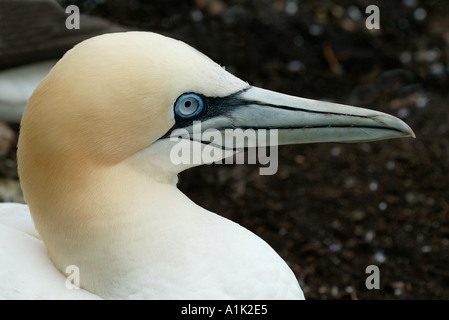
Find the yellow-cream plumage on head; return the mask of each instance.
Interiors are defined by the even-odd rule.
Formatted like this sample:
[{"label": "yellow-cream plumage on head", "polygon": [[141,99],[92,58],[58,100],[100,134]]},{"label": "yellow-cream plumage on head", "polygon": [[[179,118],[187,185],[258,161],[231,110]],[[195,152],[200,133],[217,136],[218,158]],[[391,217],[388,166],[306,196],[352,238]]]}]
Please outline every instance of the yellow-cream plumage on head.
[{"label": "yellow-cream plumage on head", "polygon": [[[66,298],[247,299],[299,299],[304,297],[295,275],[269,245],[246,229],[196,205],[176,188],[176,177],[179,172],[194,165],[174,165],[170,160],[170,150],[174,142],[167,138],[174,129],[183,128],[191,132],[193,120],[203,121],[203,129],[250,128],[279,129],[279,144],[338,141],[343,142],[367,141],[414,135],[411,129],[399,119],[376,111],[289,96],[254,87],[235,77],[204,55],[182,42],[153,33],[129,32],[104,35],[86,40],[66,53],[37,88],[30,99],[23,116],[18,146],[18,163],[22,188],[37,230],[56,269],[51,265],[26,272],[44,273],[56,283],[69,265],[79,266],[81,290],[77,293],[61,290]],[[176,106],[185,93],[196,99],[202,109],[195,113],[181,114]],[[34,292],[51,294],[58,292],[50,280],[41,279],[35,282]],[[197,143],[204,147],[206,141],[186,139],[187,143]]]}]

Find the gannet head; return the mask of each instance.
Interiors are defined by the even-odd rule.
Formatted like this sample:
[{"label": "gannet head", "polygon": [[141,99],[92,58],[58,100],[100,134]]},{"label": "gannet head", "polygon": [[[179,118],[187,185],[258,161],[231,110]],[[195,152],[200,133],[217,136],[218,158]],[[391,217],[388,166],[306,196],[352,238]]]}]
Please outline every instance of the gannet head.
[{"label": "gannet head", "polygon": [[[341,142],[368,141],[414,135],[411,129],[401,120],[381,112],[289,96],[251,86],[231,74],[204,55],[182,42],[153,33],[143,32],[128,32],[104,35],[92,38],[76,46],[63,57],[37,89],[30,100],[22,121],[22,129],[19,144],[19,166],[25,186],[28,175],[23,172],[30,159],[26,155],[31,149],[39,150],[38,155],[50,159],[59,155],[77,159],[81,163],[94,163],[98,165],[111,165],[119,163],[144,150],[153,157],[152,166],[159,159],[157,171],[161,176],[163,172],[177,173],[195,164],[173,166],[166,156],[177,141],[169,138],[178,129],[184,129],[191,134],[187,139],[199,142],[203,147],[211,142],[192,137],[194,121],[201,121],[201,130],[216,129],[221,131],[232,128],[279,129],[279,144],[337,141]],[[224,144],[223,149],[233,148]]]},{"label": "gannet head", "polygon": [[[95,235],[102,231],[110,236],[111,228],[115,228],[114,236],[120,237],[119,227],[125,223],[123,217],[127,212],[140,210],[147,207],[132,201],[128,208],[120,208],[129,196],[147,197],[135,185],[144,185],[143,180],[172,181],[180,171],[199,163],[175,164],[169,159],[172,148],[180,142],[198,144],[202,149],[211,142],[194,135],[194,121],[201,121],[203,133],[213,128],[221,132],[229,128],[279,129],[277,144],[320,142],[343,142],[366,141],[409,136],[413,136],[411,129],[401,120],[381,112],[290,96],[254,87],[232,75],[223,68],[185,43],[156,34],[144,32],[129,32],[103,35],[82,42],[66,53],[37,88],[29,101],[22,119],[18,148],[18,164],[22,188],[37,228],[48,248],[51,257],[61,270],[79,252],[77,263],[83,264],[87,245],[90,251],[106,256],[101,239]],[[170,138],[173,133],[182,129],[189,134],[176,139]],[[235,147],[226,143],[216,148],[234,153]],[[246,147],[256,146],[258,141],[250,143]],[[230,156],[225,152],[218,157]]]}]

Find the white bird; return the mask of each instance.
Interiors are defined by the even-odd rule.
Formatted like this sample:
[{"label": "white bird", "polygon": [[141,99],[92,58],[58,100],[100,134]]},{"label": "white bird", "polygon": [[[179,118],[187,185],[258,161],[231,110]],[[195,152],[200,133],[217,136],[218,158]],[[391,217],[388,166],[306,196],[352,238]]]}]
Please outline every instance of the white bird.
[{"label": "white bird", "polygon": [[[204,55],[182,42],[153,33],[129,32],[103,35],[82,42],[66,53],[36,89],[29,101],[22,119],[18,147],[18,168],[24,195],[28,205],[6,204],[0,207],[0,298],[61,299],[303,299],[304,295],[293,272],[269,245],[250,231],[231,221],[198,206],[176,188],[178,173],[196,164],[174,165],[169,152],[178,142],[168,138],[175,129],[183,128],[191,133],[193,121],[202,121],[202,131],[213,128],[222,132],[228,128],[277,128],[279,144],[338,141],[343,142],[364,141],[413,136],[412,130],[401,120],[381,112],[290,96],[254,87],[235,77]],[[69,290],[66,286],[69,267],[79,268],[80,290]],[[204,149],[210,142],[188,136],[180,141]]]}]

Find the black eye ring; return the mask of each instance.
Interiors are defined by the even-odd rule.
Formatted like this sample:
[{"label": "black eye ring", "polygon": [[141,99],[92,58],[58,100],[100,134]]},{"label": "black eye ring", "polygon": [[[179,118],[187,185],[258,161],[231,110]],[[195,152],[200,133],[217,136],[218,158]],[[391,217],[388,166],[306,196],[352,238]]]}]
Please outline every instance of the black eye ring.
[{"label": "black eye ring", "polygon": [[196,116],[202,112],[204,108],[204,102],[202,98],[198,95],[193,93],[187,93],[182,95],[175,101],[174,111],[177,116],[183,119],[188,119]]}]

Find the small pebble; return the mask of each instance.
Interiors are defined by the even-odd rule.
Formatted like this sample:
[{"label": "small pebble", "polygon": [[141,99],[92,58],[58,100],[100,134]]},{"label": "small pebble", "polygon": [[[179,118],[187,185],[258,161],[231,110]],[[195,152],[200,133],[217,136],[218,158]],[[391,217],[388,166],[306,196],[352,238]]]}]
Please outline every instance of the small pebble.
[{"label": "small pebble", "polygon": [[411,62],[412,62],[412,55],[410,51],[405,51],[400,54],[400,60],[402,64],[407,64]]},{"label": "small pebble", "polygon": [[294,1],[288,1],[285,7],[285,12],[289,15],[294,15],[296,14],[298,10],[298,6],[296,2]]},{"label": "small pebble", "polygon": [[375,237],[375,232],[371,230],[369,231],[367,231],[365,235],[365,239],[367,242],[371,242]]},{"label": "small pebble", "polygon": [[201,22],[203,19],[203,14],[200,10],[196,9],[192,9],[190,13],[191,17],[194,22]]},{"label": "small pebble", "polygon": [[385,202],[380,202],[378,205],[379,210],[381,211],[385,211],[387,208],[387,203]]},{"label": "small pebble", "polygon": [[371,181],[369,184],[369,190],[373,192],[377,191],[378,187],[378,182],[376,181]]},{"label": "small pebble", "polygon": [[441,62],[435,62],[429,66],[429,71],[430,75],[436,78],[443,78],[445,75],[445,67],[443,63]]},{"label": "small pebble", "polygon": [[397,113],[398,117],[401,118],[407,118],[410,114],[410,110],[407,108],[400,108]]},{"label": "small pebble", "polygon": [[301,71],[304,67],[303,63],[301,61],[297,60],[291,60],[287,65],[288,70],[291,72],[297,72]]},{"label": "small pebble", "polygon": [[383,250],[381,249],[380,249],[376,251],[374,255],[374,260],[379,263],[383,263],[386,262],[387,259],[385,255]]},{"label": "small pebble", "polygon": [[331,155],[335,157],[339,156],[341,153],[341,149],[338,147],[332,147],[331,150]]},{"label": "small pebble", "polygon": [[309,27],[309,34],[313,36],[321,36],[323,34],[324,30],[322,26],[317,24],[311,24]]},{"label": "small pebble", "polygon": [[362,18],[362,14],[358,7],[354,6],[349,6],[348,9],[348,16],[354,21],[358,21]]},{"label": "small pebble", "polygon": [[416,8],[414,12],[414,18],[419,21],[420,21],[424,20],[427,16],[427,13],[425,9],[423,8]]},{"label": "small pebble", "polygon": [[394,160],[389,160],[388,162],[387,160],[386,167],[389,170],[394,170],[396,165]]}]

